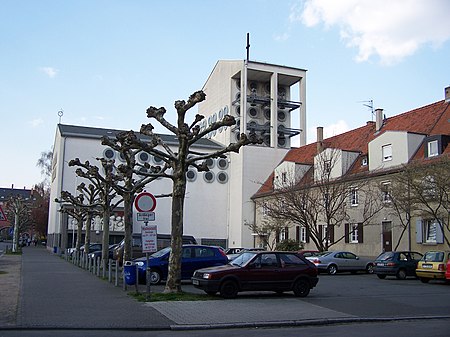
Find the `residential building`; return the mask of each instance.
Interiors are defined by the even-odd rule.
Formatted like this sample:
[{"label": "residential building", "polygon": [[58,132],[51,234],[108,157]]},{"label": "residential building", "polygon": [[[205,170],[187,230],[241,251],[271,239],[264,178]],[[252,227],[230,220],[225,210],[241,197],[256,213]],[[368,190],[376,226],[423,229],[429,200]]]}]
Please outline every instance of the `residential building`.
[{"label": "residential building", "polygon": [[[395,213],[390,205],[390,190],[399,175],[415,164],[423,170],[440,158],[444,158],[450,156],[450,88],[446,88],[444,100],[388,118],[384,116],[382,109],[376,109],[375,114],[376,120],[356,129],[323,140],[323,128],[317,128],[317,142],[290,150],[261,187],[252,197],[256,205],[256,226],[271,220],[267,209],[282,200],[288,201],[289,193],[294,190],[297,195],[309,190],[316,191],[316,201],[323,194],[323,204],[330,202],[329,197],[341,202],[338,216],[333,213],[334,221],[328,221],[323,206],[317,217],[316,226],[305,225],[298,218],[286,224],[288,237],[302,243],[307,250],[317,249],[317,239],[331,250],[342,249],[352,251],[360,255],[375,256],[381,252],[396,249],[409,249],[422,252],[431,249],[448,248],[449,229],[448,214],[433,219],[425,210],[425,205],[420,209],[415,208],[408,212]],[[337,186],[343,186],[348,191],[341,193],[341,200],[330,194],[324,193],[324,186],[333,186],[334,193]],[[378,196],[378,200],[372,199],[367,202],[370,190]],[[305,207],[312,207],[309,200],[304,196]],[[443,205],[443,209],[449,210],[448,198]],[[290,207],[285,204],[279,209]],[[329,180],[320,179],[325,176]],[[375,209],[376,204],[382,206]]]}]

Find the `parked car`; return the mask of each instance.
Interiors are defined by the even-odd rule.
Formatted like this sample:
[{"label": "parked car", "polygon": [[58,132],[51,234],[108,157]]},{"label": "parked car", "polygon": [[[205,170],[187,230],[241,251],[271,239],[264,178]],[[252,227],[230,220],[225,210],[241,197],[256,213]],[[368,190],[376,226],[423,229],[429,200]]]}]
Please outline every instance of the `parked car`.
[{"label": "parked car", "polygon": [[297,252],[302,255],[302,256],[306,258],[318,256],[320,253],[319,251],[315,250],[301,250]]},{"label": "parked car", "polygon": [[244,252],[249,251],[265,251],[266,249],[258,247],[254,247],[256,248],[243,248],[238,252],[232,253],[228,253],[227,256],[229,261],[231,261]]},{"label": "parked car", "polygon": [[429,251],[424,254],[422,258],[418,263],[416,271],[416,274],[423,283],[427,283],[432,279],[438,279],[445,280],[446,276],[445,275],[447,267],[448,262],[450,258],[450,251]]},{"label": "parked car", "polygon": [[192,282],[195,287],[203,290],[208,294],[213,295],[219,292],[222,297],[227,298],[235,298],[239,292],[248,291],[274,291],[278,293],[282,293],[286,291],[293,291],[296,296],[304,297],[308,295],[311,289],[317,285],[318,281],[318,272],[316,267],[310,262],[297,253],[293,252],[253,251],[248,251],[243,253],[228,264],[223,266],[206,268],[195,271]]},{"label": "parked car", "polygon": [[[89,252],[87,253],[102,250],[102,243],[91,243],[89,246]],[[68,255],[72,256],[73,254],[76,250],[76,248],[70,248],[67,250],[68,254]],[[85,246],[86,245],[82,245],[80,248],[80,252],[84,252]]]},{"label": "parked car", "polygon": [[392,276],[396,276],[397,279],[404,279],[408,276],[412,276],[416,277],[416,269],[418,262],[423,256],[421,253],[410,251],[391,251],[380,254],[374,261],[374,273],[381,279],[385,279],[388,275]]},{"label": "parked car", "polygon": [[[117,244],[111,244],[113,245],[109,245],[108,250],[108,257],[109,259],[113,259],[113,253],[114,249],[119,245]],[[89,257],[93,259],[97,259],[97,258],[102,256],[102,250],[98,250],[91,253],[89,253]]]},{"label": "parked car", "polygon": [[[220,247],[200,245],[183,245],[182,249],[181,272],[181,280],[190,280],[195,270],[207,267],[224,265],[228,263],[228,259],[225,253]],[[151,269],[151,273],[150,280],[151,284],[158,284],[163,280],[167,279],[169,258],[171,251],[171,247],[167,247],[153,254],[149,258],[149,265]],[[137,266],[139,282],[144,284],[146,281],[146,276],[147,262],[145,256],[134,260]]]},{"label": "parked car", "polygon": [[[145,253],[142,252],[142,243],[141,234],[132,234],[132,257],[133,259],[145,256]],[[171,238],[171,234],[157,234],[157,249],[160,250],[166,247],[170,246]],[[119,244],[113,251],[113,259],[118,260],[120,265],[122,264],[124,248],[124,238]],[[197,244],[197,243],[194,237],[190,235],[183,235],[183,244]]]},{"label": "parked car", "polygon": [[318,255],[313,257],[309,257],[308,260],[314,263],[318,269],[319,272],[326,272],[332,276],[338,272],[350,272],[355,273],[359,271],[364,271],[370,274],[374,273],[373,272],[373,260],[368,258],[360,257],[351,252],[343,251],[326,251],[328,252],[323,252]]},{"label": "parked car", "polygon": [[446,277],[447,282],[450,282],[450,257],[447,262],[447,266],[445,274],[445,279]]}]

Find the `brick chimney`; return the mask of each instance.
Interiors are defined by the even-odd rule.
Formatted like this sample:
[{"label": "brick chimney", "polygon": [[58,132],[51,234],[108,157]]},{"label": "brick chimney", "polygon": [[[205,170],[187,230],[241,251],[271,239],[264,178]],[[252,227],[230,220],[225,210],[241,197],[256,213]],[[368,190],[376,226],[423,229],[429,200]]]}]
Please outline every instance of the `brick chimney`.
[{"label": "brick chimney", "polygon": [[376,132],[380,130],[383,124],[383,109],[379,108],[377,109],[375,109],[376,123]]},{"label": "brick chimney", "polygon": [[323,150],[323,127],[317,127],[317,153],[321,153]]}]

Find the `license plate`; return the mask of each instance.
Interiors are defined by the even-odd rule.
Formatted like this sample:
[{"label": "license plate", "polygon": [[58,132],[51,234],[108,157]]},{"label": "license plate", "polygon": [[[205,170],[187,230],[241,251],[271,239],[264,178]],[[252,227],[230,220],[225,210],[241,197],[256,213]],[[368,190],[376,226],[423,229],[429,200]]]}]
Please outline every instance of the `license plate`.
[{"label": "license plate", "polygon": [[377,266],[384,266],[384,263],[377,263]]},{"label": "license plate", "polygon": [[434,267],[433,266],[432,264],[422,264],[422,268],[426,269],[430,269]]},{"label": "license plate", "polygon": [[197,280],[192,280],[192,284],[195,285],[199,285],[199,281]]}]

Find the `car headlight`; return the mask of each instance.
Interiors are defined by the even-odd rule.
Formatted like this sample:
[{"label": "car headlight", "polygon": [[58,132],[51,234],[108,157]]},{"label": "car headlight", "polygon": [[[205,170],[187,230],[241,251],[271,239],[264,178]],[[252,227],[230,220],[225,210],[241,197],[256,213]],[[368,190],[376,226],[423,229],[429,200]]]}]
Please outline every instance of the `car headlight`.
[{"label": "car headlight", "polygon": [[205,279],[210,279],[211,278],[211,274],[209,273],[204,273],[202,277]]},{"label": "car headlight", "polygon": [[140,267],[144,266],[144,262],[140,261],[135,263],[136,265],[136,266]]}]

